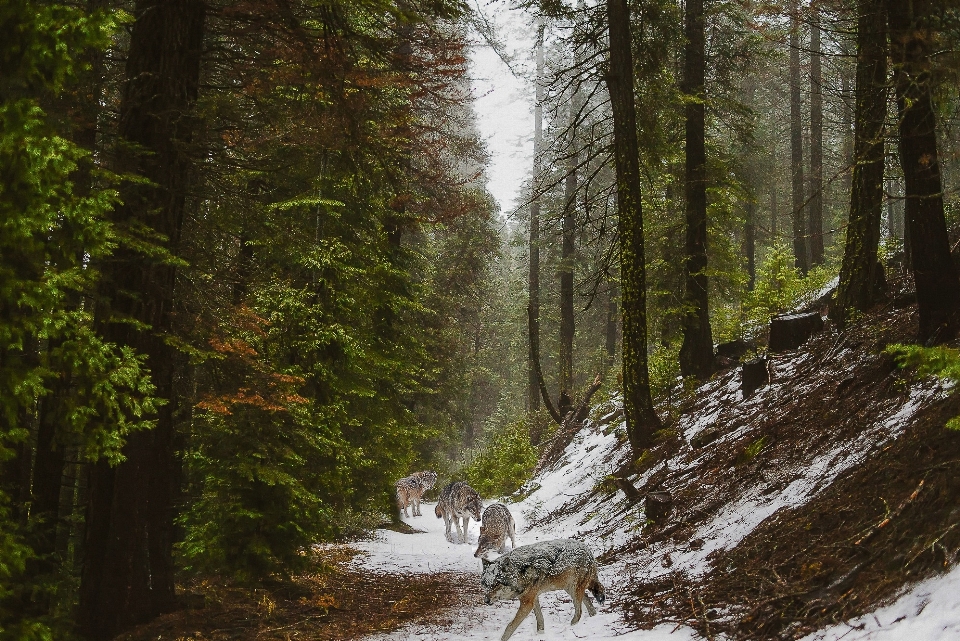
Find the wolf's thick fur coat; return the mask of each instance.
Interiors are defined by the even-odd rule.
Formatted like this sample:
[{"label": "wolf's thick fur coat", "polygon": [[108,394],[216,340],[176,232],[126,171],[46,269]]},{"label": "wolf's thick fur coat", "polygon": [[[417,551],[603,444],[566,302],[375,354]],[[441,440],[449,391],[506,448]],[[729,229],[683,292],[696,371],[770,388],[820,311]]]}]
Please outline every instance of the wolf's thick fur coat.
[{"label": "wolf's thick fur coat", "polygon": [[605,599],[605,591],[597,576],[597,565],[592,553],[583,543],[572,539],[558,539],[519,547],[492,562],[483,558],[483,573],[481,582],[486,594],[486,602],[491,605],[495,600],[519,598],[520,608],[503,633],[500,641],[507,641],[526,616],[533,610],[536,618],[538,632],[544,630],[544,621],[538,597],[541,592],[565,590],[573,601],[575,610],[571,625],[576,624],[581,618],[581,605],[585,605],[590,615],[594,617],[596,610],[585,592],[589,589],[601,605]]},{"label": "wolf's thick fur coat", "polygon": [[436,471],[420,471],[396,481],[396,496],[398,505],[404,516],[408,516],[407,511],[408,506],[412,507],[412,516],[421,516],[420,503],[425,491],[433,487],[437,479]]},{"label": "wolf's thick fur coat", "polygon": [[[478,493],[466,483],[462,481],[456,481],[445,486],[441,492],[435,511],[437,518],[443,518],[445,523],[445,535],[447,540],[456,543],[467,543],[467,529],[471,515],[479,523],[481,519],[482,502]],[[455,525],[457,532],[457,539],[452,541],[451,524]],[[462,519],[463,528],[461,533],[460,519]]]},{"label": "wolf's thick fur coat", "polygon": [[501,503],[496,503],[484,509],[477,549],[474,556],[479,557],[489,550],[496,550],[501,554],[505,552],[507,535],[511,539],[512,548],[516,548],[515,535],[515,522],[507,507]]}]

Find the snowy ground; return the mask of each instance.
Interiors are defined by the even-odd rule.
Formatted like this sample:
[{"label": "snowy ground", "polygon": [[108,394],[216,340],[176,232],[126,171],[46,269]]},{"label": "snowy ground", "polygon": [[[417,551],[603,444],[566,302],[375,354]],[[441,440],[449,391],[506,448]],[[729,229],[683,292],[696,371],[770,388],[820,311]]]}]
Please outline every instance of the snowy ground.
[{"label": "snowy ground", "polygon": [[904,594],[893,603],[865,616],[831,627],[808,636],[802,641],[922,641],[954,641],[960,638],[960,566],[955,566],[950,572],[921,582],[907,589]]},{"label": "snowy ground", "polygon": [[[469,544],[456,545],[445,540],[443,520],[435,518],[432,504],[424,504],[422,517],[404,518],[405,522],[425,532],[417,534],[403,534],[391,531],[381,531],[377,539],[354,546],[367,553],[356,561],[363,566],[380,571],[401,572],[461,572],[465,574],[464,580],[479,582],[481,562],[474,557],[479,526],[472,521],[469,527]],[[564,592],[540,595],[545,621],[545,632],[538,635],[533,615],[524,621],[510,640],[527,640],[622,639],[626,641],[686,641],[697,637],[689,630],[679,630],[671,635],[672,626],[650,631],[627,632],[619,620],[619,616],[611,607],[613,598],[600,608],[597,617],[591,617],[584,611],[581,621],[573,628],[569,625],[574,607]],[[441,628],[420,626],[411,626],[387,635],[374,636],[371,640],[401,639],[415,641],[438,641],[456,638],[474,640],[499,639],[505,627],[517,611],[518,601],[497,603],[493,606],[476,603],[465,606],[460,613],[453,613],[454,625]],[[517,544],[521,545],[545,538],[554,538],[525,528],[524,503],[509,505],[517,523]],[[609,584],[605,574],[601,569],[601,581]]]},{"label": "snowy ground", "polygon": [[[600,579],[607,589],[608,601],[594,618],[585,613],[576,627],[569,624],[573,608],[564,592],[541,595],[546,625],[545,633],[537,634],[533,615],[523,622],[511,639],[524,640],[622,639],[626,641],[684,641],[701,637],[688,627],[662,626],[653,630],[628,630],[620,618],[618,605],[626,584],[651,580],[669,570],[695,578],[709,571],[708,553],[718,549],[730,549],[778,510],[796,507],[812,499],[843,470],[859,463],[865,444],[862,440],[857,448],[846,442],[842,448],[822,452],[801,469],[785,470],[791,479],[781,491],[771,494],[759,485],[740,496],[731,496],[728,504],[696,531],[702,545],[695,548],[668,542],[657,543],[637,554],[600,568]],[[629,505],[620,491],[612,500],[596,493],[575,510],[554,514],[568,503],[586,496],[618,466],[616,424],[601,427],[589,421],[557,464],[541,473],[531,484],[537,489],[522,501],[508,506],[517,523],[517,545],[557,538],[575,537],[585,542],[597,556],[636,537],[645,519],[637,507]],[[948,573],[908,587],[896,602],[858,619],[810,635],[805,641],[890,641],[907,638],[917,641],[960,638],[960,566]],[[423,516],[403,519],[422,533],[406,534],[382,530],[375,539],[357,545],[365,553],[354,562],[368,568],[391,573],[462,572],[465,581],[475,582],[468,592],[476,593],[482,563],[473,557],[480,525],[470,522],[467,546],[445,541],[443,520],[434,517],[434,504],[423,504]],[[455,623],[444,628],[411,626],[371,640],[408,639],[415,641],[450,639],[498,639],[518,608],[517,601],[487,606],[476,600],[450,616]],[[920,406],[933,401],[943,391],[928,383],[912,390],[907,402],[862,435],[875,446],[898,436]],[[681,418],[679,428],[688,438],[710,424],[720,400],[738,393],[733,381],[720,376],[699,391],[714,398],[696,414]],[[697,457],[687,450],[666,463],[675,470],[694,465]],[[611,413],[610,404],[596,409],[595,417]],[[653,470],[632,481],[640,488]],[[798,366],[796,361],[776,363],[785,370]]]}]

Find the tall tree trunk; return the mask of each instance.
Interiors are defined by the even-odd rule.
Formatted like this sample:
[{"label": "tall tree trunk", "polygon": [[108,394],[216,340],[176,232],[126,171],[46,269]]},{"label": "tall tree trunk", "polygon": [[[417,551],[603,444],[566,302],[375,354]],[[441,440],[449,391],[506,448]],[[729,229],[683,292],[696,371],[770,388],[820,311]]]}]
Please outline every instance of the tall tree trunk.
[{"label": "tall tree trunk", "polygon": [[[97,311],[99,329],[107,340],[132,347],[146,356],[158,396],[168,402],[159,410],[154,431],[133,433],[123,450],[125,461],[114,468],[99,463],[91,468],[91,495],[88,507],[84,565],[80,589],[80,628],[83,635],[92,640],[108,639],[132,625],[144,622],[173,606],[174,593],[172,553],[174,488],[178,482],[173,443],[175,402],[172,394],[177,354],[164,338],[171,332],[176,269],[170,259],[121,246],[102,266],[103,279]],[[150,184],[127,185],[123,191],[123,204],[114,211],[117,226],[132,230],[145,225],[163,239],[156,242],[172,255],[177,255],[190,167],[185,147],[190,142],[196,122],[190,111],[197,96],[205,13],[201,0],[138,0],[126,68],[126,83],[120,105],[117,157],[120,167],[148,179]],[[136,319],[137,326],[123,320]]]},{"label": "tall tree trunk", "polygon": [[[49,573],[56,567],[51,556],[55,550],[61,484],[64,466],[64,445],[57,438],[57,424],[64,420],[62,409],[65,405],[69,391],[69,381],[56,381],[52,392],[43,397],[39,405],[37,443],[33,474],[31,517],[38,521],[32,543],[37,559],[30,573],[37,575]],[[46,599],[42,599],[40,609],[45,610]]]},{"label": "tall tree trunk", "polygon": [[610,58],[606,81],[610,97],[614,124],[614,139],[621,264],[622,354],[624,403],[628,437],[635,455],[650,445],[654,433],[662,427],[653,405],[649,380],[647,349],[646,282],[638,139],[633,84],[632,44],[630,30],[630,14],[628,0],[607,0]]},{"label": "tall tree trunk", "polygon": [[771,175],[770,206],[770,229],[771,243],[774,244],[777,242],[779,233],[778,230],[778,203],[776,177]]},{"label": "tall tree trunk", "polygon": [[791,28],[789,40],[790,56],[789,69],[791,158],[793,243],[796,267],[804,276],[809,270],[807,235],[808,231],[805,219],[805,203],[804,184],[802,114],[800,77],[800,37],[801,25],[799,4],[798,0],[791,0]]},{"label": "tall tree trunk", "polygon": [[897,237],[895,225],[896,226],[894,202],[893,194],[894,190],[894,182],[892,178],[887,178],[885,182],[886,202],[886,209],[887,235],[888,239],[893,239]]},{"label": "tall tree trunk", "polygon": [[853,168],[854,148],[853,115],[855,109],[851,106],[855,101],[854,90],[852,89],[848,73],[844,70],[841,74],[842,111],[841,115],[843,128],[842,139],[843,167],[844,185],[847,189],[851,189]]},{"label": "tall tree trunk", "polygon": [[605,338],[605,345],[608,362],[608,366],[613,364],[616,356],[617,345],[618,323],[619,315],[617,301],[618,296],[616,284],[611,281],[608,286],[608,295],[607,314]]},{"label": "tall tree trunk", "polygon": [[[37,442],[32,479],[32,500],[31,517],[36,523],[32,544],[35,557],[28,565],[28,573],[42,581],[53,577],[59,562],[65,561],[65,556],[54,554],[63,547],[58,547],[58,530],[62,538],[70,535],[61,526],[61,514],[64,510],[61,504],[62,487],[66,460],[65,434],[60,429],[66,420],[72,393],[72,380],[62,375],[49,381],[49,391],[38,403]],[[95,50],[83,55],[90,68],[81,76],[80,89],[75,96],[71,96],[69,105],[58,103],[57,108],[62,115],[73,114],[72,139],[77,146],[91,153],[90,157],[84,158],[71,176],[75,192],[88,197],[94,185],[93,173],[103,82],[103,51]],[[82,255],[68,255],[74,249],[70,247],[58,247],[53,260],[66,266],[83,262]],[[50,592],[41,591],[34,595],[34,612],[46,612],[50,605]],[[46,345],[49,356],[55,363],[64,345],[63,339],[53,339]],[[63,302],[67,308],[75,310],[81,307],[80,295],[72,291]],[[108,0],[87,0],[86,9],[91,13],[109,6]],[[72,230],[65,228],[65,236],[72,237]],[[71,504],[67,510],[71,514],[75,506]]]},{"label": "tall tree trunk", "polygon": [[746,209],[746,217],[744,233],[744,249],[747,261],[748,283],[748,291],[754,291],[756,280],[756,264],[755,260],[756,252],[756,215],[757,205],[755,199],[751,199],[747,202]]},{"label": "tall tree trunk", "polygon": [[574,277],[576,214],[576,197],[578,186],[577,167],[578,163],[577,142],[576,136],[580,107],[579,91],[574,89],[569,106],[569,140],[565,181],[564,206],[561,235],[562,239],[560,277],[560,393],[572,394],[574,384],[573,377],[573,346],[575,331],[574,304]]},{"label": "tall tree trunk", "polygon": [[539,184],[541,169],[542,127],[542,107],[544,96],[542,81],[544,70],[544,26],[541,22],[538,26],[536,49],[536,89],[534,146],[533,191],[530,209],[529,238],[529,270],[528,289],[529,307],[528,340],[529,349],[528,362],[528,409],[532,414],[540,410],[539,352],[540,270],[540,211]]},{"label": "tall tree trunk", "polygon": [[858,0],[857,53],[854,165],[848,228],[838,287],[831,315],[837,323],[843,325],[850,310],[865,311],[874,303],[878,244],[880,236],[883,190],[884,154],[883,124],[886,115],[887,49],[886,18],[883,5],[889,0]]},{"label": "tall tree trunk", "polygon": [[930,0],[914,0],[910,2],[891,1],[888,6],[891,37],[891,54],[899,114],[899,156],[905,180],[905,218],[910,240],[913,275],[916,287],[919,312],[919,338],[923,341],[943,342],[955,336],[960,325],[960,283],[951,255],[945,220],[936,132],[936,122],[931,93],[931,49],[933,45],[933,35],[930,23],[932,10],[940,4]]},{"label": "tall tree trunk", "polygon": [[705,74],[705,28],[703,0],[685,0],[685,31],[686,37],[683,91],[689,97],[685,107],[685,170],[686,252],[684,270],[685,282],[683,340],[679,355],[681,374],[705,380],[712,374],[714,364],[712,335],[709,316],[709,307],[706,245],[707,241],[706,165],[704,88]]},{"label": "tall tree trunk", "polygon": [[822,87],[820,11],[816,0],[811,3],[811,40],[810,44],[811,54],[810,85],[810,136],[811,172],[810,183],[811,193],[809,207],[809,240],[812,266],[822,265],[824,261],[823,216],[823,101]]}]

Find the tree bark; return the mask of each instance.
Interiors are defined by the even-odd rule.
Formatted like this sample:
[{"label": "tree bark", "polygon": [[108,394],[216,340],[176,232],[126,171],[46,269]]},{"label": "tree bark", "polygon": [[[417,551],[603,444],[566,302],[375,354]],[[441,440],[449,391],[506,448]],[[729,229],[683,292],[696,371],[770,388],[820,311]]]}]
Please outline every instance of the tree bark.
[{"label": "tree bark", "polygon": [[685,282],[683,340],[679,355],[681,374],[705,380],[711,375],[714,367],[713,343],[709,315],[709,306],[706,245],[707,235],[706,169],[704,88],[705,76],[705,28],[703,0],[687,0],[685,4],[685,29],[686,39],[683,90],[687,97],[685,109],[685,132],[686,252],[684,270]]},{"label": "tree bark", "polygon": [[[133,434],[124,447],[125,461],[115,468],[100,463],[91,468],[91,495],[88,507],[84,565],[80,589],[80,631],[88,640],[107,640],[126,628],[146,621],[174,606],[174,591],[172,554],[174,489],[178,482],[173,443],[175,406],[173,388],[177,354],[164,338],[173,330],[172,312],[176,268],[169,258],[123,246],[101,267],[103,276],[97,310],[97,327],[106,339],[145,354],[158,397],[167,401],[157,414],[155,430]],[[190,112],[197,97],[205,13],[201,0],[138,0],[126,67],[126,81],[120,106],[117,157],[118,167],[148,179],[150,184],[125,185],[122,205],[115,210],[115,223],[122,229],[150,228],[161,240],[154,241],[173,257],[177,254],[183,219],[190,164],[185,147],[190,143],[196,122]],[[122,321],[133,318],[138,324]]]},{"label": "tree bark", "polygon": [[747,262],[748,284],[748,290],[753,292],[756,282],[756,264],[755,260],[756,252],[756,214],[757,206],[755,200],[750,199],[747,203],[746,208],[746,219],[744,233],[744,246]]},{"label": "tree bark", "polygon": [[544,96],[542,81],[544,69],[544,53],[543,49],[544,27],[541,22],[538,26],[536,50],[536,86],[533,183],[533,191],[530,209],[529,238],[529,265],[528,294],[530,314],[537,322],[529,323],[528,388],[528,409],[532,414],[540,410],[540,395],[538,371],[539,367],[539,334],[540,288],[539,282],[540,270],[540,250],[539,246],[540,224],[539,181],[541,170],[542,124],[542,107]]},{"label": "tree bark", "polygon": [[558,424],[562,423],[563,417],[558,409],[553,404],[546,386],[542,373],[541,366],[539,360],[539,333],[538,320],[533,312],[532,307],[528,306],[528,329],[531,340],[531,354],[537,356],[533,362],[535,381],[538,393],[551,417]]},{"label": "tree bark", "polygon": [[892,60],[899,115],[899,156],[905,180],[905,218],[911,249],[912,270],[916,287],[919,313],[919,337],[921,341],[942,342],[955,336],[960,325],[960,283],[951,255],[945,220],[931,83],[931,50],[934,45],[930,23],[932,9],[939,5],[931,0],[914,0],[910,2],[890,1],[888,5]]},{"label": "tree bark", "polygon": [[800,80],[800,33],[801,25],[799,4],[798,0],[791,0],[791,30],[789,40],[790,56],[789,69],[791,153],[792,203],[793,243],[796,268],[804,275],[809,271],[807,232],[804,202],[805,202],[803,160],[802,112]]},{"label": "tree bark", "polygon": [[778,240],[779,231],[778,230],[778,209],[777,186],[775,177],[771,177],[770,204],[770,228],[771,244],[775,244]]},{"label": "tree bark", "polygon": [[611,282],[608,285],[608,302],[605,343],[608,362],[608,366],[613,364],[616,356],[617,345],[618,323],[617,289],[615,283]]},{"label": "tree bark", "polygon": [[652,443],[653,434],[662,427],[653,405],[649,381],[647,349],[646,283],[638,140],[633,83],[633,69],[629,6],[627,0],[607,0],[610,59],[605,79],[610,96],[614,126],[614,142],[620,239],[623,389],[628,438],[636,456]]},{"label": "tree bark", "polygon": [[575,331],[574,304],[574,277],[576,209],[576,197],[578,186],[577,166],[578,160],[576,133],[580,107],[579,92],[574,88],[569,107],[569,142],[567,156],[567,169],[565,180],[564,207],[561,234],[562,238],[560,276],[560,375],[559,386],[561,393],[571,394],[573,388],[573,346]]},{"label": "tree bark", "polygon": [[830,315],[842,327],[851,310],[866,311],[875,301],[876,270],[882,211],[884,160],[884,140],[883,127],[886,114],[887,89],[887,38],[884,5],[887,0],[859,0],[857,8],[857,63],[856,82],[854,163],[849,218],[838,288]]},{"label": "tree bark", "polygon": [[811,193],[809,207],[809,241],[812,266],[822,265],[824,261],[823,218],[823,100],[822,88],[820,12],[816,0],[811,5],[811,31],[810,112]]}]

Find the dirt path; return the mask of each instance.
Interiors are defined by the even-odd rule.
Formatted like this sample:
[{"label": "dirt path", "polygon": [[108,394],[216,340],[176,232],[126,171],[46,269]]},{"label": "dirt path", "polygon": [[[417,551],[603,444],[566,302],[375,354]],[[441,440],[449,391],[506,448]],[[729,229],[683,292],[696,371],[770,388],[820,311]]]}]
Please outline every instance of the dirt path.
[{"label": "dirt path", "polygon": [[171,639],[180,641],[288,641],[295,639],[330,641],[348,641],[374,634],[394,631],[411,624],[443,627],[452,624],[451,613],[459,611],[465,601],[479,602],[479,591],[470,587],[476,582],[461,573],[445,571],[418,574],[374,571],[357,566],[353,561],[360,552],[349,546],[330,546],[316,552],[317,571],[292,578],[291,582],[255,589],[244,589],[208,580],[189,585],[184,594],[185,607],[119,637],[122,641],[157,641]]}]

